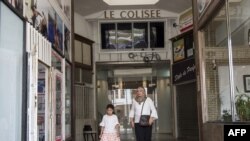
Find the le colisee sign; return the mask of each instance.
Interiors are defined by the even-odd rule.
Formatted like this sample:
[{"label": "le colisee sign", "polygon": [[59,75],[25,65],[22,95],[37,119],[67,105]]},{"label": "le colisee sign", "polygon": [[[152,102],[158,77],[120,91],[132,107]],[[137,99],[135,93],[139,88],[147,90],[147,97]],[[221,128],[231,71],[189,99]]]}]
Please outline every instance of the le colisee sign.
[{"label": "le colisee sign", "polygon": [[157,18],[161,18],[161,10],[153,9],[145,9],[143,10],[118,10],[114,11],[110,10],[108,11],[104,11],[104,18],[107,19],[142,19]]}]

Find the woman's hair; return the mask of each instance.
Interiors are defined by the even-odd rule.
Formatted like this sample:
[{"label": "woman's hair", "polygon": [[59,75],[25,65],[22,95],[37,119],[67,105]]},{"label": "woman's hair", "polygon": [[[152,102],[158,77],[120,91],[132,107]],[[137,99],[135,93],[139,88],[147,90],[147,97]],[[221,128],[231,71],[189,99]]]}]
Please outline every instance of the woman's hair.
[{"label": "woman's hair", "polygon": [[136,89],[143,89],[145,95],[146,91],[145,88],[141,86],[140,86]]}]

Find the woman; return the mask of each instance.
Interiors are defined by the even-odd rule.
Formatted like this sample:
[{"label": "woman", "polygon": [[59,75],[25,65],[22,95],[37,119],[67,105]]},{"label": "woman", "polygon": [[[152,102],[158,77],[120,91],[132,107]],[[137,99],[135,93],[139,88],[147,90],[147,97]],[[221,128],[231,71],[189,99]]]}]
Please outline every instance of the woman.
[{"label": "woman", "polygon": [[[133,101],[129,116],[130,117],[130,121],[132,128],[135,128],[135,132],[136,138],[137,141],[151,141],[152,131],[152,125],[154,122],[158,117],[157,112],[152,100],[148,97],[146,97],[145,90],[143,87],[138,87],[137,90],[136,96],[133,100]],[[141,115],[150,115],[149,124],[149,126],[141,126],[139,123]]]}]

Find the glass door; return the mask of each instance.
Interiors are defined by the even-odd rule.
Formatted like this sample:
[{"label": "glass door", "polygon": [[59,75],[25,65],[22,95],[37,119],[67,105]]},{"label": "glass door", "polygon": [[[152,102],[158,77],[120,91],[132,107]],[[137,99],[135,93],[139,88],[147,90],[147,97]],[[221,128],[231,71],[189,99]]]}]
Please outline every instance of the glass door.
[{"label": "glass door", "polygon": [[[117,89],[115,90],[109,90],[109,95],[108,97],[109,99],[115,107],[115,112],[118,117],[120,124],[120,128],[121,134],[128,134],[133,133],[133,131],[130,125],[129,116],[130,109],[132,105],[133,98],[136,96],[136,89]],[[147,88],[146,87],[146,92],[147,96],[151,98],[155,104],[157,109],[157,95],[155,94],[155,90],[150,90],[149,92]],[[154,133],[156,130],[157,124],[158,123],[154,124],[153,129]]]},{"label": "glass door", "polygon": [[38,72],[37,91],[37,140],[40,141],[48,141],[48,103],[48,97],[49,93],[48,88],[49,84],[48,80],[48,68],[44,65],[42,63],[38,63]]},{"label": "glass door", "polygon": [[132,133],[132,129],[129,123],[129,115],[130,107],[132,103],[133,95],[133,90],[131,89],[117,89],[115,90],[110,90],[109,92],[109,96],[108,96],[110,100],[115,107],[115,113],[117,114],[120,124],[120,129],[122,134]]},{"label": "glass door", "polygon": [[57,70],[53,70],[53,83],[52,88],[53,86],[52,100],[53,122],[52,121],[53,127],[53,132],[55,139],[55,141],[62,141],[62,126],[63,128],[62,119],[62,93],[63,95],[62,88],[63,81],[62,77],[62,73]]}]

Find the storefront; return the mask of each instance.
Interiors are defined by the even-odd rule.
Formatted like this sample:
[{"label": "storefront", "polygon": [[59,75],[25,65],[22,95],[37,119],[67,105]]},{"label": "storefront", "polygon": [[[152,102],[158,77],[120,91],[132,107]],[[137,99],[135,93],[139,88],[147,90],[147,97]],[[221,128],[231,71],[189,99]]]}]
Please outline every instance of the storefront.
[{"label": "storefront", "polygon": [[1,0],[0,7],[0,32],[0,48],[1,56],[0,62],[1,68],[0,93],[6,93],[1,96],[1,109],[0,122],[2,126],[0,136],[1,140],[16,141],[53,141],[72,140],[72,111],[71,66],[72,55],[71,46],[71,9],[71,1],[55,0]]},{"label": "storefront", "polygon": [[249,62],[250,56],[249,44],[250,30],[250,13],[249,11],[250,1],[246,0],[239,0],[235,1],[229,0],[216,0],[212,1],[208,0],[204,1],[200,0],[193,0],[194,4],[195,31],[194,39],[195,37],[196,52],[197,80],[199,85],[197,85],[199,109],[200,140],[207,141],[213,140],[214,141],[220,141],[224,139],[224,124],[249,124],[250,118],[250,105],[249,82],[250,66]]},{"label": "storefront", "polygon": [[172,74],[173,92],[173,96],[175,116],[175,132],[174,134],[177,138],[185,140],[197,140],[199,135],[198,128],[198,120],[196,114],[197,116],[197,108],[196,75],[196,69],[194,56],[195,56],[194,52],[193,39],[193,31],[192,29],[175,37],[171,39],[172,43],[173,62],[172,67]]},{"label": "storefront", "polygon": [[25,139],[26,117],[26,104],[27,98],[26,91],[27,93],[26,84],[27,79],[26,76],[27,68],[26,63],[25,42],[25,23],[19,13],[18,9],[11,7],[11,5],[0,1],[0,67],[1,65],[0,74],[0,91],[1,95],[0,102],[0,126],[1,124],[0,132],[0,136],[1,140],[15,141]]}]

